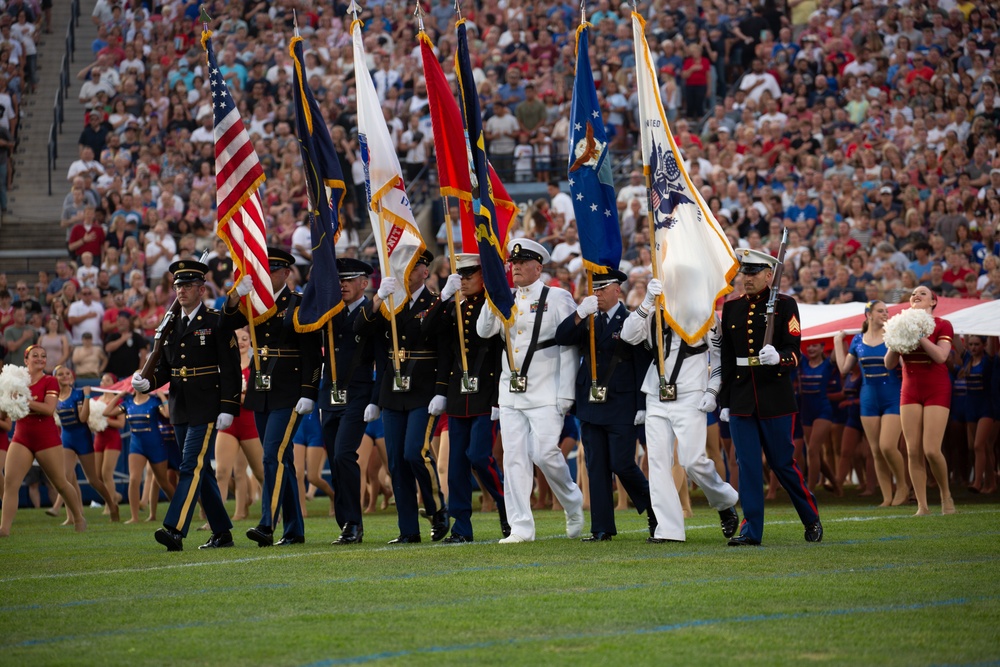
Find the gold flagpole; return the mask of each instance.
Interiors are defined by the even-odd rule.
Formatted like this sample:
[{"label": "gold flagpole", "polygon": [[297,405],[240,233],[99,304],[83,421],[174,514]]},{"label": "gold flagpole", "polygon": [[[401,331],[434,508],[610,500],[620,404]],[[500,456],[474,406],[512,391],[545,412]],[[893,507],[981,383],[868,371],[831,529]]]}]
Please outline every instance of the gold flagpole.
[{"label": "gold flagpole", "polygon": [[[647,212],[649,237],[653,252],[652,270],[654,279],[660,280],[659,261],[659,253],[655,253],[655,238],[654,209],[652,203],[652,180],[649,165],[644,165],[644,171],[647,196]],[[665,356],[669,351],[663,350],[663,324],[661,314],[661,299],[658,295],[654,300],[654,314],[656,319],[657,351],[657,363],[659,375],[659,383],[661,394],[666,389],[666,381],[664,368],[665,364]]]},{"label": "gold flagpole", "polygon": [[[388,299],[388,306],[393,348],[393,353],[392,357],[394,369],[394,376],[395,386],[400,387],[402,383],[400,368],[399,349],[396,320],[394,309],[394,298],[393,294],[389,294]],[[390,266],[388,257],[387,240],[385,233],[384,213],[383,208],[379,205],[378,217],[379,223],[379,233],[382,243],[379,245],[382,263],[386,272],[384,277],[390,277]]]},{"label": "gold flagpole", "polygon": [[[463,387],[469,387],[469,376],[467,356],[467,351],[465,346],[463,318],[460,305],[461,289],[455,296],[455,317],[457,325],[457,332],[463,376]],[[452,225],[447,197],[442,195],[441,199],[444,210],[448,250],[452,274],[457,273],[457,261],[454,244]]]},{"label": "gold flagpole", "polygon": [[[588,316],[589,332],[590,358],[590,365],[592,381],[591,390],[591,398],[594,399],[598,396],[598,390],[596,350],[595,318],[593,313]],[[593,284],[593,272],[588,269],[586,273],[587,277],[587,289],[588,295],[594,295]]]}]

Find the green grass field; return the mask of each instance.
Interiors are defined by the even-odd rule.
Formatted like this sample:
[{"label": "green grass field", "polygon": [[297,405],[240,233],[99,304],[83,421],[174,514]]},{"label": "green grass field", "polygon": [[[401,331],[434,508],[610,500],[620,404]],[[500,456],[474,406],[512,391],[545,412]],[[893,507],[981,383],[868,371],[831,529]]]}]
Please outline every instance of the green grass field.
[{"label": "green grass field", "polygon": [[645,518],[631,512],[618,514],[619,536],[609,543],[586,544],[565,539],[562,513],[536,512],[539,540],[531,544],[499,545],[496,515],[476,514],[477,544],[386,546],[397,533],[393,509],[367,518],[364,545],[344,549],[327,546],[337,532],[323,499],[312,503],[306,545],[261,550],[241,536],[253,521],[236,526],[237,548],[205,552],[196,548],[208,535],[191,531],[183,552],[169,554],[152,539],[153,525],[112,525],[89,508],[90,531],[79,536],[38,510],[20,510],[12,537],[0,541],[0,665],[100,665],[575,664],[735,664],[972,665],[1000,663],[1000,503],[958,495],[958,515],[911,518],[912,507],[878,509],[860,499],[840,500],[819,496],[826,536],[822,545],[808,544],[788,500],[769,503],[764,548],[727,549],[715,515],[697,496],[686,544],[646,545]]}]

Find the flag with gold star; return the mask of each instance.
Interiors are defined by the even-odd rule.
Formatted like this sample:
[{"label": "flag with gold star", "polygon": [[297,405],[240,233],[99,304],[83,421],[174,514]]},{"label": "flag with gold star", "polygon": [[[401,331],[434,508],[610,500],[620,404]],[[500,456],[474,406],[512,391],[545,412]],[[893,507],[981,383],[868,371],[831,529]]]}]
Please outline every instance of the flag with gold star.
[{"label": "flag with gold star", "polygon": [[588,49],[588,35],[589,23],[582,23],[577,30],[577,61],[571,110],[568,176],[573,202],[582,256],[585,268],[595,273],[606,273],[608,268],[618,269],[622,254],[622,242],[607,138],[592,72]]}]

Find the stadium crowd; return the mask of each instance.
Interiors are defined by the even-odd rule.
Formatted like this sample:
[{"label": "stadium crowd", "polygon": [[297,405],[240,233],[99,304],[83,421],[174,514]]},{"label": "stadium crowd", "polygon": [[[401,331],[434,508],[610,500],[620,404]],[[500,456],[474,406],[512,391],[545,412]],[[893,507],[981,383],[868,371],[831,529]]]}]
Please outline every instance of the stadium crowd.
[{"label": "stadium crowd", "polygon": [[[996,5],[980,0],[919,0],[892,4],[875,0],[776,0],[747,4],[717,0],[643,0],[636,7],[647,20],[664,109],[691,176],[734,247],[776,252],[782,227],[791,230],[781,291],[802,303],[905,302],[919,284],[940,295],[986,300],[1000,298],[1000,94]],[[106,371],[125,378],[138,367],[172,296],[170,263],[208,253],[209,289],[220,300],[232,285],[233,264],[216,232],[213,119],[197,1],[97,0],[91,16],[98,33],[87,65],[79,72],[79,103],[88,110],[76,160],[69,166],[60,221],[69,255],[33,280],[0,276],[0,327],[8,363],[23,364],[25,348],[37,342],[47,349],[48,371],[61,364],[73,367],[79,383],[97,384]],[[307,188],[294,129],[290,40],[296,20],[306,43],[305,78],[319,101],[349,186],[340,217],[338,256],[366,258],[377,266],[368,228],[347,4],[292,0],[225,2],[206,2],[221,70],[241,110],[267,178],[261,192],[272,244],[295,257],[292,285],[305,281],[311,261]],[[581,261],[572,202],[563,187],[579,5],[558,0],[487,0],[462,3],[483,110],[488,153],[505,183],[548,183],[548,196],[530,202],[514,234],[537,240],[551,253],[548,279],[582,299]],[[590,55],[614,161],[627,284],[623,298],[631,309],[641,304],[652,272],[638,134],[638,105],[629,3],[588,2],[587,19],[594,25]],[[365,44],[383,112],[411,189],[434,194],[434,147],[412,3],[370,0],[363,10]],[[16,136],[19,100],[37,81],[33,35],[47,29],[44,1],[8,0],[0,22],[0,164]],[[424,22],[447,75],[454,81],[455,7],[451,0],[425,2]],[[439,291],[451,270],[441,256],[431,267],[429,285]],[[413,192],[416,210],[435,199]],[[0,173],[0,203],[6,211],[5,174]]]}]

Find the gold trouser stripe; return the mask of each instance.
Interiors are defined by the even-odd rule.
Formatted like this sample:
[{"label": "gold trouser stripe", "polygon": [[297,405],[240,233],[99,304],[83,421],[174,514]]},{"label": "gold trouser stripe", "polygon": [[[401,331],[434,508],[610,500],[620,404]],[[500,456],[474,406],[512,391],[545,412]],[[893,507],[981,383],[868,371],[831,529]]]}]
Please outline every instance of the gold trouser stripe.
[{"label": "gold trouser stripe", "polygon": [[437,419],[442,417],[431,417],[426,428],[423,446],[421,453],[426,468],[429,474],[434,498],[434,502],[438,509],[442,509],[442,498],[439,487],[439,481],[435,465],[429,454],[431,447],[431,443],[434,428]]},{"label": "gold trouser stripe", "polygon": [[290,414],[290,418],[277,453],[277,458],[278,464],[274,487],[272,491],[271,505],[272,521],[271,526],[272,528],[276,525],[277,521],[278,512],[280,508],[279,504],[280,490],[282,487],[282,482],[284,469],[283,458],[288,445],[294,433],[294,429],[296,414],[293,409]]},{"label": "gold trouser stripe", "polygon": [[200,452],[197,458],[197,463],[193,473],[192,481],[182,507],[180,515],[180,520],[186,523],[196,494],[200,485],[200,479],[209,443],[214,431],[215,422],[210,422],[207,427]]}]

